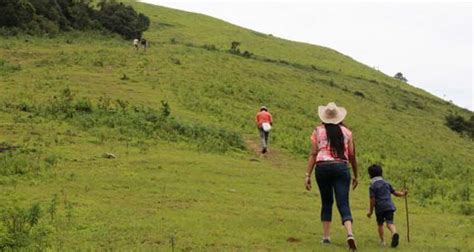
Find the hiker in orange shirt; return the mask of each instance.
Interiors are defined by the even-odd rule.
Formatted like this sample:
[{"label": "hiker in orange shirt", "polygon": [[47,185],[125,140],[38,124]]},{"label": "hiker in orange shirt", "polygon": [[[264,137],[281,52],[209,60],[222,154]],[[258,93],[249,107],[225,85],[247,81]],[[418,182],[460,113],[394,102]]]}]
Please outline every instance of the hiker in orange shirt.
[{"label": "hiker in orange shirt", "polygon": [[264,155],[267,151],[267,147],[269,134],[273,122],[272,120],[272,116],[268,111],[268,109],[264,106],[262,106],[256,116],[256,120],[259,131],[261,143],[262,145],[262,152]]}]

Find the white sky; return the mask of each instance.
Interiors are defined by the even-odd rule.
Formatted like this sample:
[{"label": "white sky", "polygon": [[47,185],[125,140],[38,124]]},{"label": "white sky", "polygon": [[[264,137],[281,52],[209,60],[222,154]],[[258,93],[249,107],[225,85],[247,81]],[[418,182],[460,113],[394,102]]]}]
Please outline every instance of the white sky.
[{"label": "white sky", "polygon": [[234,24],[264,33],[292,40],[305,42],[329,47],[347,55],[369,66],[375,67],[392,77],[397,72],[402,72],[412,85],[419,87],[446,100],[450,100],[462,107],[474,110],[474,97],[472,60],[473,56],[473,14],[473,2],[436,1],[438,2],[423,1],[413,2],[404,0],[398,1],[359,2],[355,1],[333,1],[329,2],[292,0],[252,0],[143,0],[146,2],[183,10],[200,13],[219,18]]}]

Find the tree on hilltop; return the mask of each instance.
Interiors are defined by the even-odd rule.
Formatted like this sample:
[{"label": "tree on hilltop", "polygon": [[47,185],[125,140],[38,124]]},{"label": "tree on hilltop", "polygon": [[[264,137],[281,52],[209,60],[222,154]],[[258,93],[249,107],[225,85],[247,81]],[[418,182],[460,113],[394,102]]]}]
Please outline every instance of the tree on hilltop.
[{"label": "tree on hilltop", "polygon": [[122,3],[118,3],[114,1],[109,2],[105,1],[101,1],[98,5],[100,9],[97,14],[98,19],[104,28],[122,35],[127,39],[140,38],[145,30],[147,30],[150,24],[150,21],[148,17],[142,14],[137,13],[131,6],[127,6]]},{"label": "tree on hilltop", "polygon": [[407,82],[408,80],[403,75],[401,72],[399,72],[395,74],[394,78],[400,80],[404,82]]}]

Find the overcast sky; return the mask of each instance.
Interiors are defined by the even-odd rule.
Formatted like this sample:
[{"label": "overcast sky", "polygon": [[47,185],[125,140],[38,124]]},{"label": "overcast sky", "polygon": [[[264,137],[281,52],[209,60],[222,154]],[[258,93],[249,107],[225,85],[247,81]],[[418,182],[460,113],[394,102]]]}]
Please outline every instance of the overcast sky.
[{"label": "overcast sky", "polygon": [[416,2],[404,1],[392,2],[384,1],[372,2],[340,1],[324,2],[318,1],[252,0],[144,0],[147,2],[178,9],[205,14],[222,19],[231,23],[264,33],[292,40],[305,42],[329,47],[347,55],[367,65],[374,67],[391,76],[401,71],[413,86],[419,87],[446,100],[450,100],[462,107],[474,110],[473,70],[472,65],[473,4],[469,2],[458,2],[442,1],[432,2],[424,1]]}]

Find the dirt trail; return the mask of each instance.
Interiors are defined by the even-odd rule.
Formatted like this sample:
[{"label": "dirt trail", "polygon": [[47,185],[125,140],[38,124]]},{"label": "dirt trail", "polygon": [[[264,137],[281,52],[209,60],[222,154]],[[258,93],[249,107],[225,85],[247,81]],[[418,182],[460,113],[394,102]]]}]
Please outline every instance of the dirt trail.
[{"label": "dirt trail", "polygon": [[249,160],[259,162],[268,162],[274,167],[280,168],[288,165],[288,163],[294,163],[294,158],[287,154],[277,149],[272,146],[271,141],[269,144],[267,153],[263,154],[261,152],[261,148],[260,141],[258,138],[251,136],[246,136],[245,141],[247,148],[254,156]]}]

